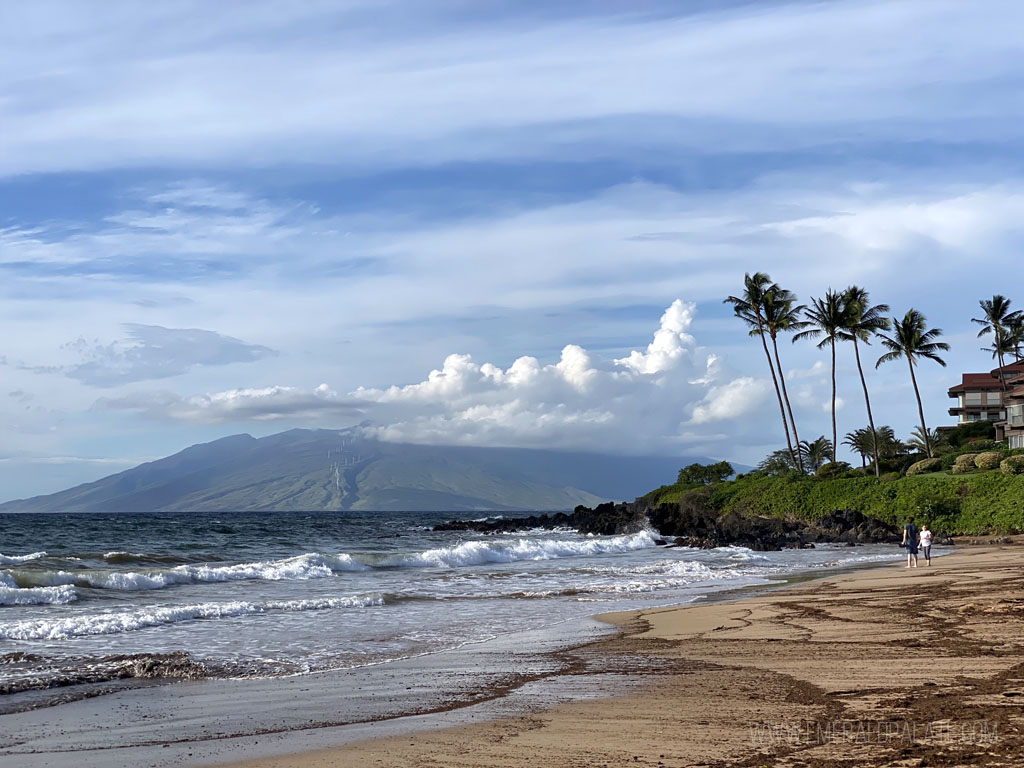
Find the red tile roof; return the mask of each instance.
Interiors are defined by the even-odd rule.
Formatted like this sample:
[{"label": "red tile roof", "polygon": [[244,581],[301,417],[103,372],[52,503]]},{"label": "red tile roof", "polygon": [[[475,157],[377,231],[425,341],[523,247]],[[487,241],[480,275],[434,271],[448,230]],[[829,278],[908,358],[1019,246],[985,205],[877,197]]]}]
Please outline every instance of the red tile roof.
[{"label": "red tile roof", "polygon": [[955,393],[968,389],[977,390],[997,390],[1002,389],[1002,382],[988,373],[963,373],[961,384],[953,386],[949,389],[950,397]]},{"label": "red tile roof", "polygon": [[1019,361],[1004,365],[1002,368],[995,368],[990,372],[990,376],[997,377],[1000,371],[1013,372],[1024,374],[1024,361]]}]

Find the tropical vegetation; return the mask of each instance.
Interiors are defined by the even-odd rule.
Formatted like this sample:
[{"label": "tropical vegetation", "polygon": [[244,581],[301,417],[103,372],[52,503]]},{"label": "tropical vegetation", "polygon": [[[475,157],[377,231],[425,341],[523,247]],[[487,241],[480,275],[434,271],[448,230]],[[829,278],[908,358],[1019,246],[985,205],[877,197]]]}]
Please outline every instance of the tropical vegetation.
[{"label": "tropical vegetation", "polygon": [[[844,446],[860,459],[861,469],[879,479],[887,471],[904,471],[918,459],[944,457],[967,443],[995,437],[992,422],[973,422],[939,430],[928,427],[917,375],[918,368],[923,360],[946,366],[942,354],[950,349],[940,328],[930,327],[923,312],[910,307],[902,317],[890,316],[890,305],[882,303],[873,304],[868,289],[854,284],[841,291],[830,288],[820,297],[812,297],[802,305],[796,295],[761,272],[745,274],[742,292],[724,300],[747,327],[750,336],[759,337],[775,390],[786,448],[771,452],[758,466],[758,471],[777,476],[793,471],[803,474],[817,474],[826,464],[837,464],[836,447]],[[830,405],[832,436],[801,441],[778,344],[778,336],[792,333],[792,342],[811,340],[830,355],[831,392]],[[868,379],[862,362],[861,349],[879,341],[884,351],[875,362],[874,369],[888,362],[905,360],[920,423],[904,442],[896,437],[891,427],[875,424]],[[1001,294],[978,301],[982,313],[971,321],[981,326],[977,337],[991,337],[993,346],[981,348],[992,353],[1001,367],[1011,358],[1015,363],[1024,359],[1024,310],[1013,310],[1011,301]],[[867,423],[846,433],[840,442],[837,409],[838,393],[837,342],[852,342]],[[952,458],[942,468],[952,469]]]}]

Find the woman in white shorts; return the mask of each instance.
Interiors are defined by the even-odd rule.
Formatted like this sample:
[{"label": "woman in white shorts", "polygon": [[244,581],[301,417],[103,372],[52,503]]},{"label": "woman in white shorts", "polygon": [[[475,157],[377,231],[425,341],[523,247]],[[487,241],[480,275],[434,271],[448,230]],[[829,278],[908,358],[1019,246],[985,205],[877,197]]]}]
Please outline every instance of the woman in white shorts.
[{"label": "woman in white shorts", "polygon": [[925,558],[928,566],[930,566],[930,555],[932,543],[932,533],[929,529],[927,524],[923,522],[919,535],[921,555]]}]

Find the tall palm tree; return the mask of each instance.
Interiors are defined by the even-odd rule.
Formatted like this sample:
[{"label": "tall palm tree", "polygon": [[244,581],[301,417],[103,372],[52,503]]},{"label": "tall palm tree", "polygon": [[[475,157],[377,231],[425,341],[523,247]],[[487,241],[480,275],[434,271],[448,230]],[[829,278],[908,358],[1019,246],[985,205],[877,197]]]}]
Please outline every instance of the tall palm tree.
[{"label": "tall palm tree", "polygon": [[764,326],[771,340],[783,398],[793,434],[793,440],[796,450],[796,465],[803,472],[802,448],[792,410],[778,348],[777,339],[779,333],[799,331],[807,326],[807,322],[800,319],[805,306],[796,304],[796,295],[774,283],[765,293],[763,298]]},{"label": "tall palm tree", "polygon": [[831,404],[833,447],[837,443],[836,404],[836,357],[835,346],[846,323],[846,310],[843,294],[829,289],[823,299],[812,298],[810,307],[804,313],[808,327],[794,336],[793,342],[805,338],[816,339],[821,337],[821,341],[816,345],[820,349],[827,345],[831,348],[832,367],[831,371],[832,391]]},{"label": "tall palm tree", "polygon": [[[982,326],[978,333],[978,339],[990,333],[994,335],[993,357],[997,358],[1000,369],[1004,367],[1004,357],[1007,350],[1006,337],[1008,328],[1014,325],[1020,316],[1020,312],[1010,312],[1011,301],[1005,297],[997,294],[990,299],[985,299],[978,301],[984,315],[980,318],[972,318],[972,322],[976,323]],[[1000,380],[1003,390],[1006,391],[1006,382],[1000,371]]]},{"label": "tall palm tree", "polygon": [[902,320],[892,319],[893,333],[891,337],[880,333],[882,345],[890,351],[881,356],[876,363],[876,369],[884,362],[893,361],[905,357],[907,361],[916,397],[927,456],[932,459],[932,446],[929,437],[914,369],[919,358],[930,359],[945,367],[946,363],[938,354],[939,351],[949,351],[949,345],[943,342],[935,341],[943,334],[940,328],[927,329],[925,315],[911,308]]},{"label": "tall palm tree", "polygon": [[804,441],[803,446],[803,452],[807,459],[810,468],[812,472],[816,472],[825,462],[834,460],[834,448],[832,443],[823,435],[810,442]]},{"label": "tall palm tree", "polygon": [[778,401],[788,447],[794,466],[798,466],[797,456],[792,442],[781,391],[773,360],[767,345],[764,308],[766,294],[775,286],[767,274],[758,272],[752,275],[747,273],[744,278],[744,290],[740,297],[730,296],[722,301],[733,306],[734,314],[751,328],[750,335],[759,335],[768,362]]},{"label": "tall palm tree", "polygon": [[[843,298],[846,310],[845,315],[845,324],[839,335],[841,339],[853,341],[857,366],[864,394],[869,426],[873,437],[876,433],[867,386],[859,353],[859,342],[870,345],[870,338],[877,333],[890,328],[890,321],[884,314],[890,312],[890,307],[885,304],[870,306],[868,291],[858,286],[850,286],[845,292]],[[876,478],[880,475],[879,449],[876,443],[873,453]]]}]

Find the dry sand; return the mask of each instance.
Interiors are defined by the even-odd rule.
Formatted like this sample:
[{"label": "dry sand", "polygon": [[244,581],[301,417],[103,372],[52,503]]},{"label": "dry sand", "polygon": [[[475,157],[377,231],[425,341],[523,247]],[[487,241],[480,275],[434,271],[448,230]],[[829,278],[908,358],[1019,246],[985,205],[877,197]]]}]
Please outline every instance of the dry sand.
[{"label": "dry sand", "polygon": [[1024,549],[1017,545],[967,546],[917,569],[877,568],[806,583],[735,602],[603,616],[623,627],[623,633],[577,650],[581,669],[618,670],[644,682],[618,697],[569,704],[520,717],[347,745],[339,748],[234,764],[240,768],[359,768],[367,766],[414,768],[581,768],[631,766],[723,766],[829,768],[840,766],[1024,766]]}]

